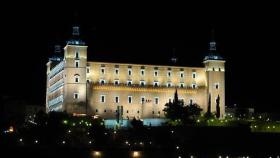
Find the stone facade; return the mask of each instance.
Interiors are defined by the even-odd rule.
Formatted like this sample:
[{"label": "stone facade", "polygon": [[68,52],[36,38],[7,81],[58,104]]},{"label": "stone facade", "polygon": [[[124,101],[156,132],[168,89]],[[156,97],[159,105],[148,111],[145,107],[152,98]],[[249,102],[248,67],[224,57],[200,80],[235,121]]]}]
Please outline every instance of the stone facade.
[{"label": "stone facade", "polygon": [[87,47],[84,42],[71,40],[64,48],[64,56],[51,59],[47,64],[47,81],[46,104],[46,111],[65,111],[69,113],[73,113],[95,115],[110,119],[116,118],[116,114],[120,114],[121,109],[122,118],[163,118],[164,114],[163,110],[166,103],[173,100],[175,89],[178,89],[179,99],[183,99],[187,105],[190,101],[196,103],[202,108],[204,112],[207,110],[208,98],[211,93],[211,112],[216,112],[216,100],[219,95],[220,97],[221,117],[223,117],[225,112],[225,61],[221,58],[214,55],[210,55],[205,58],[203,62],[205,67],[187,67],[155,65],[114,63],[106,62],[87,61]]}]

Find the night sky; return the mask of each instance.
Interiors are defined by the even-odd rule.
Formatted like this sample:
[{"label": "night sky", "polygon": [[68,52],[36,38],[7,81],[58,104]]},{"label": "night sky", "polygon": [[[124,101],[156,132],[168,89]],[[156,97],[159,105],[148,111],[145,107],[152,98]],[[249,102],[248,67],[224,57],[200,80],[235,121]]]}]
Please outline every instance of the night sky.
[{"label": "night sky", "polygon": [[243,6],[237,5],[233,6],[215,7],[188,6],[174,7],[170,6],[164,7],[152,7],[146,8],[133,6],[120,8],[116,7],[100,6],[93,4],[89,7],[81,9],[77,6],[73,6],[66,10],[67,6],[58,6],[51,4],[46,8],[29,6],[15,9],[10,6],[10,11],[1,11],[1,36],[2,40],[1,44],[2,96],[15,96],[23,98],[29,103],[43,106],[45,102],[46,63],[53,52],[54,43],[65,46],[65,41],[71,37],[71,26],[78,24],[81,28],[81,38],[89,45],[88,54],[88,60],[138,63],[167,64],[172,54],[172,49],[176,47],[176,54],[181,64],[188,66],[202,66],[202,61],[207,52],[211,28],[215,28],[219,52],[226,60],[226,105],[252,106],[264,111],[280,111],[279,100],[279,61],[278,57],[280,37],[279,11],[274,8],[261,5],[254,6],[250,5]]}]

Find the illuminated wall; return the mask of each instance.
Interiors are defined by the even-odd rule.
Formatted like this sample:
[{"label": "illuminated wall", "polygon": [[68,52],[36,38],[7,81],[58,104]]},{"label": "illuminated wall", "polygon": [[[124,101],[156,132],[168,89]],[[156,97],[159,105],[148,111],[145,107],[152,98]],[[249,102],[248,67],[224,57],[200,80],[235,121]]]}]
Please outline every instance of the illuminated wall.
[{"label": "illuminated wall", "polygon": [[220,97],[220,101],[221,117],[224,117],[225,109],[225,66],[224,68],[225,61],[223,60],[208,60],[204,61],[206,72],[206,78],[208,90],[207,94],[211,94],[211,101],[212,105],[211,107],[211,111],[214,112],[216,111],[216,100],[218,96]]},{"label": "illuminated wall", "polygon": [[169,100],[173,100],[175,89],[178,88],[179,99],[183,99],[187,105],[191,100],[202,108],[205,113],[207,106],[209,94],[211,94],[211,112],[216,112],[216,99],[219,94],[220,98],[221,116],[223,117],[224,113],[225,99],[225,79],[224,75],[225,69],[224,65],[225,61],[221,60],[204,60],[205,67],[184,67],[172,66],[152,65],[130,64],[102,62],[93,62],[87,61],[87,46],[75,45],[66,45],[64,49],[64,59],[55,66],[50,66],[54,63],[50,61],[47,65],[47,84],[46,107],[46,111],[66,111],[69,113],[86,113],[92,115],[99,115],[105,118],[115,118],[117,107],[122,105],[123,109],[123,118],[160,118],[164,117],[163,107]]},{"label": "illuminated wall", "polygon": [[[175,89],[178,87],[179,99],[183,99],[185,103],[189,103],[192,100],[200,105],[206,111],[206,83],[205,68],[179,67],[170,66],[148,65],[128,64],[114,63],[89,62],[88,67],[87,79],[90,81],[89,88],[91,92],[88,97],[90,111],[95,114],[101,115],[106,118],[110,118],[115,117],[117,106],[124,106],[123,114],[124,118],[131,118],[135,117],[144,118],[149,118],[164,117],[164,111],[163,113],[164,106],[169,100],[173,100]],[[101,96],[105,96],[105,102],[101,102]],[[132,99],[133,102],[129,103],[129,95]],[[141,81],[146,84],[141,85]],[[158,103],[156,103],[156,99],[158,99]],[[144,76],[141,72],[144,71]],[[103,86],[102,81],[105,81]],[[142,98],[144,98],[144,103],[142,99]],[[117,81],[118,84],[114,83]],[[155,85],[157,82],[158,86]]]},{"label": "illuminated wall", "polygon": [[[65,72],[64,75],[64,103],[63,110],[64,110],[70,113],[85,113],[86,95],[86,75],[87,53],[87,46],[73,45],[66,45],[64,49]],[[78,80],[75,79],[78,78]]]}]

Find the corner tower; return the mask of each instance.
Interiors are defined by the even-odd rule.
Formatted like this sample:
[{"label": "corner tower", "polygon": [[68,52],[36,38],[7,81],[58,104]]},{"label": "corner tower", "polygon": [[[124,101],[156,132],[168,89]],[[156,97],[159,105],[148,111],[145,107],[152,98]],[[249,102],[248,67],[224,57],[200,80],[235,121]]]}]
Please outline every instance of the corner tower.
[{"label": "corner tower", "polygon": [[211,35],[211,39],[209,43],[209,54],[205,57],[203,62],[205,66],[207,85],[207,96],[208,96],[207,100],[208,100],[210,95],[211,95],[211,112],[216,114],[217,110],[216,103],[219,99],[220,115],[220,117],[223,118],[225,114],[225,60],[218,54],[217,49],[216,42],[214,38],[214,30],[212,30]]},{"label": "corner tower", "polygon": [[86,113],[86,94],[86,75],[87,53],[87,47],[84,42],[80,39],[79,34],[80,36],[79,27],[75,26],[76,27],[73,27],[72,39],[69,40],[64,48],[64,102],[63,111],[65,111],[69,113]]}]

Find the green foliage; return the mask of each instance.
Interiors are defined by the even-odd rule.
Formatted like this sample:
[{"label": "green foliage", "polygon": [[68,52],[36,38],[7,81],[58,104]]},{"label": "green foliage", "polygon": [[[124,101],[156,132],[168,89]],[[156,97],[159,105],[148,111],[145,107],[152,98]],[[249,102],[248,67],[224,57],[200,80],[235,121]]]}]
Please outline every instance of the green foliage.
[{"label": "green foliage", "polygon": [[252,120],[251,125],[250,127],[252,132],[260,132],[269,133],[267,132],[272,133],[280,133],[280,122],[274,121],[269,122],[261,121],[253,121]]},{"label": "green foliage", "polygon": [[183,101],[178,99],[178,97],[177,90],[176,90],[174,95],[174,99],[173,102],[169,102],[165,104],[165,108],[164,109],[166,118],[169,118],[170,120],[169,126],[170,125],[179,125],[184,124],[195,123],[197,117],[199,117],[202,111],[202,109],[197,104],[193,104],[192,102],[188,105],[185,106]]},{"label": "green foliage", "polygon": [[176,119],[178,120],[171,120],[167,122],[166,123],[167,126],[179,126],[183,125],[183,123],[181,119]]},{"label": "green foliage", "polygon": [[184,107],[183,119],[182,117],[182,119],[184,123],[195,123],[197,118],[201,115],[202,110],[198,104],[194,103],[193,105],[192,101],[190,104]]},{"label": "green foliage", "polygon": [[210,117],[211,115],[211,94],[209,94],[208,104],[207,109],[206,115],[204,116]]},{"label": "green foliage", "polygon": [[220,118],[220,97],[219,94],[216,100],[216,118]]},{"label": "green foliage", "polygon": [[165,107],[163,111],[165,112],[166,119],[167,118],[168,118],[174,121],[174,120],[181,119],[183,116],[184,107],[183,109],[184,102],[182,101],[175,102],[174,100],[174,102],[170,102],[165,104]]},{"label": "green foliage", "polygon": [[163,111],[165,112],[165,114],[166,118],[167,118],[173,121],[179,119],[181,119],[183,117],[184,113],[184,103],[183,101],[178,99],[178,97],[177,88],[174,95],[174,99],[173,102],[169,102],[165,104],[165,107]]},{"label": "green foliage", "polygon": [[205,119],[208,120],[212,119],[216,119],[215,114],[214,114],[210,112],[206,112],[204,115]]}]

